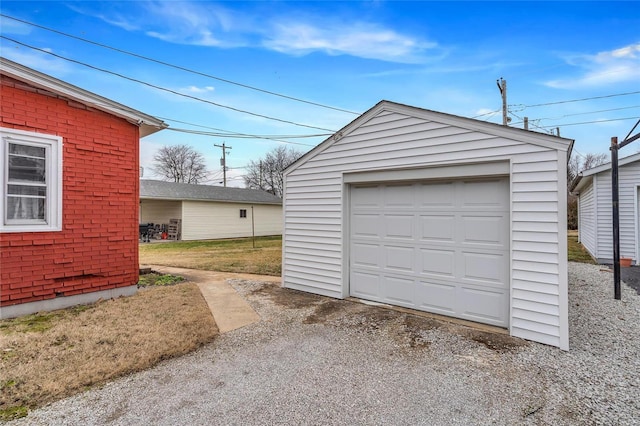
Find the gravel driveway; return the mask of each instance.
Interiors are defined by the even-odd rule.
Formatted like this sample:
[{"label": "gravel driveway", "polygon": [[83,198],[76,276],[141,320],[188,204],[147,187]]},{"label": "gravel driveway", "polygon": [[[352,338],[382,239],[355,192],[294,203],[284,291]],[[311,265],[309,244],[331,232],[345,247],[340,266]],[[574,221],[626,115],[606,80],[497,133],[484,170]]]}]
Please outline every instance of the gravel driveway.
[{"label": "gravel driveway", "polygon": [[602,272],[598,266],[570,263],[570,352],[505,336],[489,334],[474,329],[361,304],[310,295],[259,282],[236,281],[232,283],[262,317],[261,322],[220,336],[215,342],[187,356],[167,361],[148,371],[135,374],[36,411],[12,424],[205,425],[266,424],[425,424],[432,425],[509,424],[564,425],[585,424],[640,425],[640,296],[624,285],[622,302],[613,300],[611,272]]}]

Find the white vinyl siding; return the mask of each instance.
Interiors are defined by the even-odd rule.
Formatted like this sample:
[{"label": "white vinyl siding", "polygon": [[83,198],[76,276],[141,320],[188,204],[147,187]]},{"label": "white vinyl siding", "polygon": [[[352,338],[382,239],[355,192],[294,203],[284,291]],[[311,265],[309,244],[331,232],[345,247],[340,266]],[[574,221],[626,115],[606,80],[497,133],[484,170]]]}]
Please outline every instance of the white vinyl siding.
[{"label": "white vinyl siding", "polygon": [[[278,205],[263,205],[257,204],[253,205],[253,214],[251,205],[240,203],[222,203],[202,201],[190,201],[184,200],[182,206],[182,240],[189,240],[214,239],[224,238],[247,237],[252,236],[252,213],[254,216],[255,236],[280,235],[282,232],[282,208]],[[241,218],[238,212],[244,208],[247,212],[246,217]]]},{"label": "white vinyl siding", "polygon": [[[619,169],[619,196],[620,252],[621,257],[631,257],[637,264],[638,258],[636,251],[637,247],[636,224],[636,188],[640,183],[640,161],[622,165]],[[613,233],[611,196],[612,192],[611,183],[611,169],[598,173],[594,178],[595,191],[597,198],[597,220],[595,229],[597,237],[597,260],[602,263],[611,263],[613,258]]]},{"label": "white vinyl siding", "polygon": [[580,242],[592,256],[597,257],[596,241],[595,236],[596,212],[596,208],[594,190],[594,185],[592,184],[580,193],[578,209],[578,229]]},{"label": "white vinyl siding", "polygon": [[348,266],[343,250],[348,228],[348,204],[343,177],[347,173],[381,170],[401,170],[507,160],[511,166],[510,177],[511,212],[510,227],[512,244],[511,253],[511,311],[510,330],[512,335],[562,347],[568,349],[568,332],[565,318],[567,282],[566,265],[566,179],[566,142],[559,140],[557,147],[551,146],[549,137],[541,136],[542,144],[529,143],[463,127],[472,120],[460,120],[460,126],[431,121],[426,117],[408,116],[396,105],[396,111],[384,111],[363,122],[344,135],[336,134],[337,141],[316,152],[287,173],[284,201],[285,221],[283,244],[283,282],[286,287],[309,291],[339,298],[347,297],[345,270]]}]

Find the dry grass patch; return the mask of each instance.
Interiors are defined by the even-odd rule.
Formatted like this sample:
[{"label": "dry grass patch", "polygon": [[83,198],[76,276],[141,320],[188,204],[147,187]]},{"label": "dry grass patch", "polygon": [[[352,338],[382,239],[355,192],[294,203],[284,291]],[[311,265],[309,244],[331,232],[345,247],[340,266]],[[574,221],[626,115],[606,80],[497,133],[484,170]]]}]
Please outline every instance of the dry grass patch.
[{"label": "dry grass patch", "polygon": [[256,249],[253,245],[251,238],[226,240],[184,241],[152,244],[146,243],[140,244],[140,264],[159,265],[203,270],[281,276],[281,266],[282,241],[280,236],[256,238]]},{"label": "dry grass patch", "polygon": [[129,373],[146,369],[162,360],[187,353],[214,339],[218,331],[206,302],[195,284],[185,283],[180,285],[143,289],[133,296],[54,312],[0,321],[0,421],[26,414],[26,408],[33,408],[72,395],[89,387]]}]

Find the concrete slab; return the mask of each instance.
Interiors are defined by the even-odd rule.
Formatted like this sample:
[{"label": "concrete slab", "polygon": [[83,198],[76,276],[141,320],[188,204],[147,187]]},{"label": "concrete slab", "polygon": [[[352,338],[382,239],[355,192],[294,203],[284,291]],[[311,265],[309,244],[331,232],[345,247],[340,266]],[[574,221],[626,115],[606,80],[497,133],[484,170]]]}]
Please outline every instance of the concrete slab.
[{"label": "concrete slab", "polygon": [[205,271],[154,265],[141,265],[141,268],[149,268],[158,272],[183,276],[198,286],[211,311],[220,333],[228,332],[260,321],[260,317],[251,307],[244,298],[235,291],[225,280],[230,279],[239,279],[274,282],[280,282],[280,278],[271,276]]}]

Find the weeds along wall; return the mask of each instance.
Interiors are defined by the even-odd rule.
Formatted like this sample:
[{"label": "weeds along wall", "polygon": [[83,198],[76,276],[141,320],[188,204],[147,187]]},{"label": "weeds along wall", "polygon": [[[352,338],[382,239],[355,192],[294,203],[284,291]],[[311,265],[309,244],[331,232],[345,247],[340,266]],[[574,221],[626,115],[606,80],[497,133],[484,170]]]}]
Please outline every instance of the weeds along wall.
[{"label": "weeds along wall", "polygon": [[7,306],[135,285],[138,279],[139,128],[121,118],[7,77],[1,76],[0,127],[58,136],[62,137],[62,231],[0,233],[0,306]]}]

